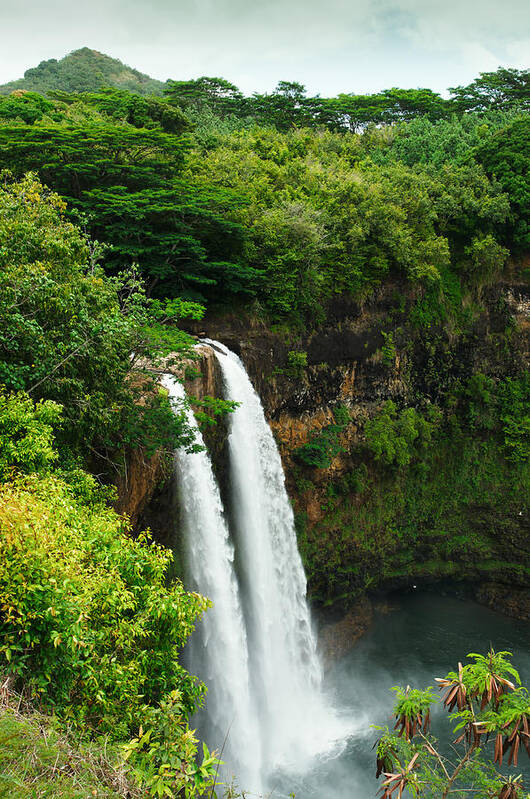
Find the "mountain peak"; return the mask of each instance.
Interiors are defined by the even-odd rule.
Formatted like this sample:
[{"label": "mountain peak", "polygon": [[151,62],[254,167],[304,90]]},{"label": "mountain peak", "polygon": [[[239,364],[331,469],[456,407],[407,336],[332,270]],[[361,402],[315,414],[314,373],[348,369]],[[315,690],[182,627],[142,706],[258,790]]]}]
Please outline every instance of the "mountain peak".
[{"label": "mountain peak", "polygon": [[81,92],[98,90],[104,87],[112,87],[124,89],[144,95],[162,93],[164,83],[126,65],[119,60],[88,47],[84,47],[73,51],[59,60],[53,58],[42,61],[38,66],[27,69],[23,77],[0,86],[0,94],[5,95],[15,90],[35,91],[45,95],[51,91]]}]

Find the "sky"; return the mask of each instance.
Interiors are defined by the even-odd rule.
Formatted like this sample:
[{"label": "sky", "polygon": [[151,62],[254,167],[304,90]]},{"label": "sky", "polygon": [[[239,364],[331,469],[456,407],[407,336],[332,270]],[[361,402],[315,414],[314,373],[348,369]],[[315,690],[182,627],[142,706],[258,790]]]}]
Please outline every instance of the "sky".
[{"label": "sky", "polygon": [[0,0],[0,84],[21,77],[26,69],[48,58],[60,58],[72,50],[87,46],[117,58],[155,78],[183,80],[204,75],[225,77],[247,93],[271,91],[279,80],[294,80],[306,85],[310,93],[331,96],[340,92],[368,93],[391,87],[427,87],[443,93],[446,87],[470,83],[481,71],[495,70],[499,65],[521,69],[530,67],[530,0],[412,0],[89,0]]}]

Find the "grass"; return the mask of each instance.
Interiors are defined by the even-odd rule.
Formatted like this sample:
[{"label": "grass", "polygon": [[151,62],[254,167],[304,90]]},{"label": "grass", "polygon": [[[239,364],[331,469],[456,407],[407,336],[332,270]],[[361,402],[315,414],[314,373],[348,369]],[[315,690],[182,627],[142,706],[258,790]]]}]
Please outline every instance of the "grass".
[{"label": "grass", "polygon": [[108,748],[105,740],[90,744],[77,742],[60,729],[53,717],[45,715],[30,707],[18,696],[10,692],[6,680],[0,688],[0,799],[88,799],[92,797],[99,799],[139,799],[144,795],[129,782],[121,753],[116,747]]}]

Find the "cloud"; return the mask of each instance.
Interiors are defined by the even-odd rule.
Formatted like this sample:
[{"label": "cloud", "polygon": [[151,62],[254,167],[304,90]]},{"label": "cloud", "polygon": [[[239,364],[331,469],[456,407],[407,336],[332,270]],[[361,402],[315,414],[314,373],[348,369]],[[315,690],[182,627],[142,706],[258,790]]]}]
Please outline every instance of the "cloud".
[{"label": "cloud", "polygon": [[479,7],[467,0],[340,0],[150,0],[94,0],[89,4],[74,4],[69,0],[24,0],[0,0],[0,28],[3,40],[0,57],[0,82],[21,76],[25,69],[46,58],[57,57],[84,45],[94,47],[159,78],[186,78],[205,74],[222,75],[248,91],[272,89],[278,79],[295,79],[307,84],[310,90],[332,95],[339,91],[372,91],[389,85],[426,85],[437,89],[471,80],[478,72],[493,69],[500,63],[527,67],[530,41],[521,37],[521,31],[530,30],[530,4],[523,0],[482,0]]},{"label": "cloud", "polygon": [[525,38],[512,40],[508,43],[506,49],[509,62],[515,67],[521,69],[527,68],[530,63],[530,36]]}]

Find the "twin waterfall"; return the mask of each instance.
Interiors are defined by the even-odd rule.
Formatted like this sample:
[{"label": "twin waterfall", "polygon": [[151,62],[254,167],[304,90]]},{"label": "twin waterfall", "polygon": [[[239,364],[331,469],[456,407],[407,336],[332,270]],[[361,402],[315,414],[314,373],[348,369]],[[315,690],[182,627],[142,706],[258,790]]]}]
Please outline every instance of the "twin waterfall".
[{"label": "twin waterfall", "polygon": [[[257,795],[271,787],[270,781],[275,771],[303,771],[318,753],[329,747],[339,734],[336,721],[321,692],[321,671],[306,598],[306,580],[296,542],[293,514],[285,486],[281,459],[258,397],[239,358],[221,344],[206,340],[214,349],[223,374],[225,399],[242,403],[229,417],[229,492],[226,515],[207,452],[191,453],[177,451],[175,458],[180,524],[184,543],[187,586],[210,598],[213,606],[204,615],[189,645],[189,668],[208,685],[206,705],[196,722],[206,743],[219,749],[225,740],[223,755],[227,774],[235,774],[240,787]],[[164,383],[174,398],[184,398],[184,388],[168,376]],[[203,443],[191,410],[187,411],[190,424],[196,429],[197,443]]]}]

